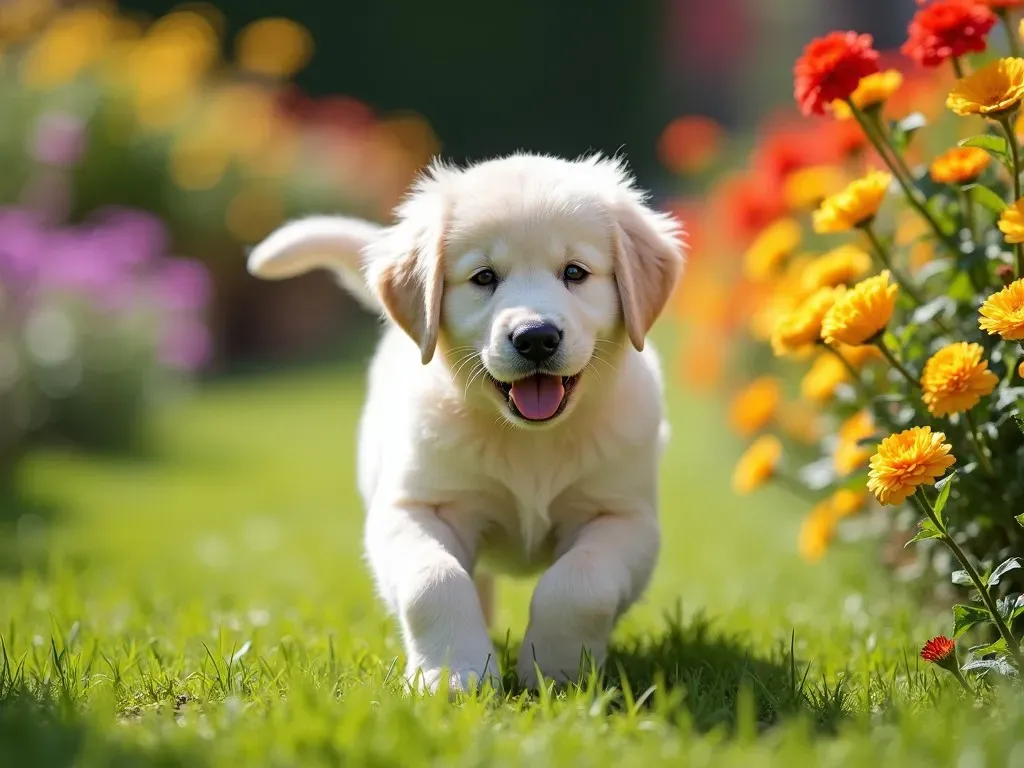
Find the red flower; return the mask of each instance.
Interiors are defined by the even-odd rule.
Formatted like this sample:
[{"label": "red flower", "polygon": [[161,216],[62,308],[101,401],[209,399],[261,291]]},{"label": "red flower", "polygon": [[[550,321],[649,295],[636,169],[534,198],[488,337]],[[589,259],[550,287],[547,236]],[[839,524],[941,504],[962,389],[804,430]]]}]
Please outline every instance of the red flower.
[{"label": "red flower", "polygon": [[834,99],[847,99],[855,89],[862,77],[879,71],[879,53],[872,48],[872,36],[866,34],[860,35],[852,32],[833,32],[823,37],[812,40],[805,48],[803,54],[797,61],[794,68],[795,84],[794,95],[804,115],[825,114],[825,109]]},{"label": "red flower", "polygon": [[902,53],[922,66],[937,67],[948,59],[961,56],[969,52],[979,52],[986,49],[985,36],[996,22],[997,18],[987,6],[977,0],[936,0],[916,12],[908,28],[908,38],[901,48]]},{"label": "red flower", "polygon": [[928,641],[921,650],[920,657],[926,661],[934,663],[941,664],[950,659],[955,653],[955,646],[954,641],[945,636],[937,636]]},{"label": "red flower", "polygon": [[1024,0],[979,0],[984,4],[991,8],[995,9],[997,12],[1001,9],[1010,9],[1024,7]]}]

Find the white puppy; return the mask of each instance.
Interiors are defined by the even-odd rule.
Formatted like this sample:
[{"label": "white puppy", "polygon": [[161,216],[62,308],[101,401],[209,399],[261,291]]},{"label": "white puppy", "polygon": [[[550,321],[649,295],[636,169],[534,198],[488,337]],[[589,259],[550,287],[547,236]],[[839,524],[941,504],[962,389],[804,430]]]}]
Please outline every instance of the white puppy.
[{"label": "white puppy", "polygon": [[388,228],[340,217],[312,217],[285,224],[251,252],[249,272],[273,280],[320,268],[333,269],[361,301],[384,312],[391,322],[372,363],[359,440],[359,483],[367,514],[365,538],[367,557],[384,601],[400,623],[408,658],[407,674],[434,689],[445,669],[458,690],[498,673],[496,651],[488,633],[490,572],[525,573],[546,567],[534,593],[517,671],[524,684],[536,685],[536,671],[563,681],[577,679],[584,651],[600,664],[616,619],[642,594],[660,550],[655,477],[665,437],[659,364],[644,338],[671,295],[682,265],[681,233],[672,217],[652,211],[620,162],[599,157],[572,161],[523,153],[458,170],[436,164],[418,180]]}]

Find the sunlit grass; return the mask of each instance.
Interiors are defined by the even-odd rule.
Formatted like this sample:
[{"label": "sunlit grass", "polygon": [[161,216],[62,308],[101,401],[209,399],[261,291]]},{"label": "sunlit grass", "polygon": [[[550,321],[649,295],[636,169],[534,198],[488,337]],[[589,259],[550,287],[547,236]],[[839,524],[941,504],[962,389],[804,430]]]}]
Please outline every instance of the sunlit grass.
[{"label": "sunlit grass", "polygon": [[[814,567],[797,559],[795,540],[802,507],[780,491],[737,500],[727,487],[738,446],[724,435],[716,402],[672,397],[673,438],[663,475],[665,547],[648,597],[624,618],[604,676],[590,675],[569,691],[485,693],[456,703],[410,695],[403,687],[399,637],[377,602],[361,557],[362,514],[354,488],[355,427],[362,396],[362,371],[354,367],[213,384],[192,399],[161,411],[153,455],[142,459],[88,458],[55,449],[31,457],[18,479],[18,493],[3,499],[0,560],[0,763],[13,765],[136,762],[198,765],[389,764],[639,764],[666,759],[732,765],[815,763],[953,764],[965,753],[1006,763],[1024,729],[1024,709],[1013,700],[994,711],[978,711],[915,656],[921,642],[945,627],[943,615],[911,607],[875,571],[869,550],[836,552]],[[523,630],[530,582],[501,584],[494,639],[507,658],[515,657]]]}]

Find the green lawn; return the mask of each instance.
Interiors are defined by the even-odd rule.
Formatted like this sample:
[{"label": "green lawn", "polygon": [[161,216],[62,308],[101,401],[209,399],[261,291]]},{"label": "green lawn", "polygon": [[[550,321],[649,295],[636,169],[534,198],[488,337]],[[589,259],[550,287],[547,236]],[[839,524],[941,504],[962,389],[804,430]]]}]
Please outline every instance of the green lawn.
[{"label": "green lawn", "polygon": [[[1024,765],[1024,704],[1009,693],[976,707],[915,658],[920,643],[947,626],[947,614],[910,606],[876,571],[873,549],[838,549],[816,567],[801,563],[794,548],[801,508],[780,490],[737,500],[727,486],[738,444],[725,435],[720,405],[676,395],[671,402],[674,436],[663,474],[664,552],[648,597],[621,623],[606,678],[567,693],[476,698],[451,704],[443,697],[414,697],[402,691],[399,636],[376,602],[361,557],[361,512],[354,487],[353,447],[363,385],[361,370],[339,368],[214,384],[159,413],[157,455],[143,459],[88,458],[55,450],[36,455],[23,467],[19,495],[0,499],[0,765],[511,765],[646,765],[659,760],[691,765]],[[529,583],[501,584],[495,639],[513,655],[525,624]]]}]

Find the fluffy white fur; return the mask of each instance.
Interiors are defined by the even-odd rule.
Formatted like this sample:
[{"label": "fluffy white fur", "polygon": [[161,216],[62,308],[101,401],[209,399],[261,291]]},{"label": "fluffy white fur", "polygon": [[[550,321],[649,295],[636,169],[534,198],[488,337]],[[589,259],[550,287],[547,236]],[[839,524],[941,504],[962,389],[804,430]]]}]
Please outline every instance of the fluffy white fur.
[{"label": "fluffy white fur", "polygon": [[[373,361],[359,439],[359,487],[366,508],[365,549],[380,595],[401,626],[408,658],[407,675],[433,689],[446,669],[455,690],[497,675],[497,656],[488,632],[491,574],[544,571],[534,592],[517,671],[527,685],[537,684],[536,668],[547,678],[576,679],[584,651],[602,662],[614,623],[645,589],[660,550],[655,477],[668,428],[663,418],[661,373],[654,350],[644,348],[645,336],[664,307],[682,267],[681,235],[673,219],[650,209],[620,161],[594,157],[573,161],[521,153],[459,170],[435,163],[415,184],[388,228],[341,217],[314,217],[286,223],[250,253],[249,271],[260,277],[280,280],[314,268],[330,268],[363,303],[380,308],[390,322]],[[564,332],[561,348],[549,372],[564,376],[580,375],[559,416],[539,424],[518,417],[497,385],[526,375],[530,366],[511,345],[510,334],[521,322],[552,322]],[[590,273],[582,283],[566,282],[562,272],[572,262]],[[498,275],[496,285],[481,287],[470,278],[485,267]]]}]

